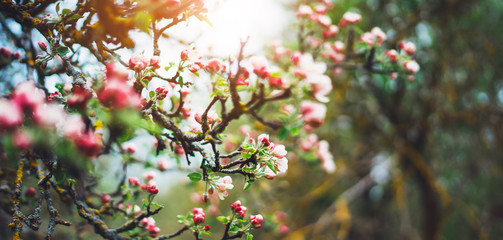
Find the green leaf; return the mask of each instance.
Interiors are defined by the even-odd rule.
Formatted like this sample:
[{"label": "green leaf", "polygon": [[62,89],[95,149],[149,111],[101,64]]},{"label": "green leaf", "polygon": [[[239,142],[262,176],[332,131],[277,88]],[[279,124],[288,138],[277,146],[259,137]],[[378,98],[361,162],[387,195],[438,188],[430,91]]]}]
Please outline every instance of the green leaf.
[{"label": "green leaf", "polygon": [[187,175],[192,182],[197,182],[201,180],[202,179],[202,175],[201,174],[197,172],[192,172],[194,173],[191,173]]},{"label": "green leaf", "polygon": [[60,3],[62,2],[58,2],[56,5],[56,12],[58,13],[60,9]]},{"label": "green leaf", "polygon": [[280,128],[278,132],[278,136],[280,140],[283,140],[287,138],[290,133],[289,129],[285,126],[284,126]]},{"label": "green leaf", "polygon": [[277,174],[276,168],[272,162],[265,162],[268,167],[276,174]]},{"label": "green leaf", "polygon": [[58,55],[62,57],[66,56],[69,52],[70,51],[68,47],[62,46],[60,46],[56,48]]},{"label": "green leaf", "polygon": [[249,189],[252,185],[255,180],[253,179],[248,180],[245,184],[244,187],[244,189],[245,191]]},{"label": "green leaf", "polygon": [[71,13],[72,11],[70,9],[66,9],[66,8],[62,10],[62,15],[66,15]]},{"label": "green leaf", "polygon": [[242,153],[241,151],[242,158],[248,159],[249,158],[252,156],[252,153],[244,151]]},{"label": "green leaf", "polygon": [[253,239],[253,235],[251,234],[250,233],[247,237],[247,240],[252,240]]},{"label": "green leaf", "polygon": [[66,20],[69,20],[80,19],[82,16],[78,14],[75,14],[73,15]]},{"label": "green leaf", "polygon": [[150,91],[149,93],[149,97],[152,98],[155,96],[155,92],[154,91]]},{"label": "green leaf", "polygon": [[293,136],[295,136],[299,134],[300,130],[300,128],[296,127],[295,127],[291,129],[290,134]]},{"label": "green leaf", "polygon": [[226,216],[218,216],[217,219],[219,221],[223,223],[223,224],[227,224],[229,222],[229,218]]}]

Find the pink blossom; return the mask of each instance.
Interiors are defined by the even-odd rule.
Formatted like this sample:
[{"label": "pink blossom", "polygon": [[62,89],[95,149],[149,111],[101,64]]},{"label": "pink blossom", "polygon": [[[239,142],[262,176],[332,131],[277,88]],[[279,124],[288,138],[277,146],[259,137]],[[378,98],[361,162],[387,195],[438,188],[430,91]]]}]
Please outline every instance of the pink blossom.
[{"label": "pink blossom", "polygon": [[123,151],[127,153],[131,153],[129,154],[135,153],[137,148],[135,144],[131,142],[129,143],[127,143],[122,146]]},{"label": "pink blossom", "polygon": [[268,76],[269,76],[268,64],[267,59],[263,56],[254,56],[250,58],[250,62],[253,68],[253,72],[259,77],[261,78],[265,78]]},{"label": "pink blossom", "polygon": [[136,187],[140,185],[139,179],[136,177],[130,177],[129,176],[128,181],[131,185],[136,186]]},{"label": "pink blossom", "polygon": [[404,64],[405,69],[411,73],[412,74],[413,74],[417,73],[420,69],[420,67],[418,63],[414,60],[409,60],[411,61],[406,61]]},{"label": "pink blossom", "polygon": [[59,123],[63,121],[66,113],[61,105],[51,104],[45,104],[47,105],[42,105],[37,107],[33,113],[33,116],[35,123],[41,126],[49,128],[56,128]]},{"label": "pink blossom", "polygon": [[306,101],[301,102],[299,108],[302,114],[302,117],[305,123],[313,127],[319,127],[324,121],[324,120],[327,110],[326,105],[315,102],[306,100]]},{"label": "pink blossom", "polygon": [[220,199],[222,200],[226,197],[228,196],[227,188],[228,189],[233,189],[232,179],[230,176],[226,176],[222,178],[217,179],[216,186],[217,193]]},{"label": "pink blossom", "polygon": [[115,109],[122,109],[128,107],[137,107],[141,104],[140,96],[126,83],[122,81],[115,79],[111,79],[105,82],[104,86],[98,91],[98,98],[102,104],[108,107]]},{"label": "pink blossom", "polygon": [[205,222],[205,214],[202,208],[194,208],[193,210],[192,208],[193,217],[192,217],[194,224],[198,225],[197,224]]},{"label": "pink blossom", "polygon": [[105,204],[111,201],[111,199],[110,195],[106,194],[102,194],[100,198],[102,204]]},{"label": "pink blossom", "polygon": [[306,82],[311,88],[313,96],[319,101],[322,102],[327,102],[330,100],[325,96],[327,95],[331,92],[332,88],[332,83],[331,79],[327,76],[322,74],[308,74],[306,77]]},{"label": "pink blossom", "polygon": [[170,162],[166,158],[162,157],[158,159],[157,168],[161,171],[165,171],[172,167],[171,166]]},{"label": "pink blossom", "polygon": [[318,138],[316,134],[311,133],[304,139],[300,141],[300,146],[301,150],[305,151],[305,152],[309,151],[316,146],[318,142]]},{"label": "pink blossom", "polygon": [[341,20],[339,25],[341,28],[348,24],[353,24],[358,23],[362,19],[361,15],[356,13],[350,12],[346,12],[343,16]]},{"label": "pink blossom", "polygon": [[12,137],[13,145],[18,148],[22,149],[26,149],[30,147],[32,145],[33,141],[32,137],[28,132],[21,130],[17,130],[13,135]]},{"label": "pink blossom", "polygon": [[247,207],[243,206],[241,206],[239,211],[236,210],[236,213],[239,217],[244,218],[246,214],[247,210]]},{"label": "pink blossom", "polygon": [[4,98],[0,98],[0,130],[5,129],[9,129],[13,127],[21,124],[23,120],[23,115],[21,109],[12,101],[10,101]]},{"label": "pink blossom", "polygon": [[282,112],[288,115],[289,115],[295,111],[293,110],[295,110],[293,105],[289,104],[285,105],[282,105],[281,108]]},{"label": "pink blossom", "polygon": [[210,73],[215,73],[226,70],[225,69],[225,66],[223,65],[219,59],[213,58],[214,59],[210,59],[205,67],[205,70]]},{"label": "pink blossom", "polygon": [[384,33],[379,27],[375,27],[371,29],[371,33],[377,38],[377,41],[379,45],[383,45],[382,44],[386,39],[386,33]]},{"label": "pink blossom", "polygon": [[322,34],[324,39],[327,39],[333,36],[337,35],[338,31],[339,33],[339,29],[336,25],[332,25],[327,28],[329,29],[324,29],[322,30]]},{"label": "pink blossom", "polygon": [[127,206],[126,204],[126,213],[129,215],[139,215],[141,212],[141,208],[137,205],[132,206],[128,204]]},{"label": "pink blossom", "polygon": [[47,49],[47,44],[45,42],[39,41],[38,44],[39,48],[43,51],[46,51]]},{"label": "pink blossom", "polygon": [[368,45],[374,45],[374,44],[376,41],[376,36],[373,34],[369,32],[366,32],[361,35],[360,40]]},{"label": "pink blossom", "polygon": [[284,157],[283,158],[279,158],[276,162],[277,162],[276,167],[279,174],[285,174],[288,169],[288,159]]},{"label": "pink blossom", "polygon": [[277,158],[282,158],[286,156],[287,154],[287,152],[285,146],[280,144],[280,145],[275,146],[275,147],[273,151],[273,155]]},{"label": "pink blossom", "polygon": [[284,223],[283,223],[279,225],[278,230],[279,228],[279,233],[283,235],[285,235],[289,233],[290,231],[289,227]]},{"label": "pink blossom", "polygon": [[0,50],[0,55],[4,57],[5,58],[10,58],[12,53],[12,52],[9,48],[5,47],[1,47]]},{"label": "pink blossom", "polygon": [[[207,120],[210,125],[216,122],[216,121],[220,121],[219,117],[216,111],[212,109],[210,109],[207,114]],[[202,117],[203,113],[201,112],[197,112],[199,113],[195,113],[194,118],[198,123],[202,124]]]},{"label": "pink blossom", "polygon": [[286,89],[290,86],[290,82],[280,77],[269,76],[267,77],[269,84],[269,85],[271,88]]},{"label": "pink blossom", "polygon": [[399,43],[399,47],[404,50],[407,54],[412,55],[410,56],[414,55],[415,51],[416,51],[416,47],[414,43],[409,41],[407,42],[403,42],[403,41]]},{"label": "pink blossom", "polygon": [[20,84],[16,87],[14,91],[12,100],[21,107],[25,109],[28,108],[33,110],[36,106],[45,102],[45,96],[43,92],[34,85],[36,84],[32,81],[27,81]]},{"label": "pink blossom", "polygon": [[263,216],[260,214],[256,215],[250,215],[249,218],[251,222],[251,225],[255,227],[256,228],[260,228],[260,227],[263,222]]},{"label": "pink blossom", "polygon": [[313,10],[315,11],[313,12],[315,12],[322,15],[325,14],[326,14],[327,10],[327,7],[325,5],[319,4],[315,6]]},{"label": "pink blossom", "polygon": [[92,93],[88,91],[84,88],[79,86],[77,86],[73,88],[73,92],[71,96],[67,98],[67,103],[70,108],[84,109],[85,108],[87,103],[92,97]]},{"label": "pink blossom", "polygon": [[73,139],[74,143],[79,151],[88,157],[95,157],[100,153],[102,145],[101,144],[97,139],[94,133],[92,132],[87,132]]},{"label": "pink blossom", "polygon": [[319,142],[318,147],[318,148],[315,153],[321,160],[322,164],[322,168],[328,173],[333,173],[336,169],[335,163],[334,162],[333,157],[329,150],[329,144],[327,141],[323,140]]},{"label": "pink blossom", "polygon": [[154,56],[150,59],[149,63],[151,67],[155,69],[160,68],[160,57],[158,56]]},{"label": "pink blossom", "polygon": [[332,22],[329,16],[325,15],[319,15],[316,22],[322,26],[328,28],[331,26]]},{"label": "pink blossom", "polygon": [[390,76],[391,80],[395,80],[397,77],[398,76],[396,72],[394,72],[390,74]]},{"label": "pink blossom", "polygon": [[297,11],[296,16],[298,17],[302,17],[309,16],[313,14],[313,11],[311,7],[306,5],[300,5]]},{"label": "pink blossom", "polygon": [[392,49],[390,50],[386,50],[385,53],[388,57],[391,62],[396,62],[397,60],[397,58],[398,54],[396,50]]},{"label": "pink blossom", "polygon": [[151,171],[147,171],[143,174],[143,178],[147,179],[145,180],[150,180],[154,179],[156,174],[154,173],[156,172],[149,170]]},{"label": "pink blossom", "polygon": [[263,143],[266,147],[270,146],[271,142],[269,140],[269,135],[264,133],[265,134],[260,134],[257,139],[258,139],[258,142]]},{"label": "pink blossom", "polygon": [[138,72],[143,70],[149,65],[150,61],[151,60],[142,54],[139,54],[137,53],[132,55],[129,61],[129,68],[133,70]]},{"label": "pink blossom", "polygon": [[29,187],[29,189],[28,187],[24,193],[24,196],[30,198],[32,198],[36,196],[36,191],[33,187]]},{"label": "pink blossom", "polygon": [[67,116],[62,126],[62,132],[65,137],[70,138],[75,138],[79,136],[84,133],[85,127],[85,125],[82,119],[79,115],[72,114],[72,115]]},{"label": "pink blossom", "polygon": [[291,59],[294,64],[294,65],[298,65],[301,57],[302,55],[302,53],[298,51],[295,51],[292,55]]}]

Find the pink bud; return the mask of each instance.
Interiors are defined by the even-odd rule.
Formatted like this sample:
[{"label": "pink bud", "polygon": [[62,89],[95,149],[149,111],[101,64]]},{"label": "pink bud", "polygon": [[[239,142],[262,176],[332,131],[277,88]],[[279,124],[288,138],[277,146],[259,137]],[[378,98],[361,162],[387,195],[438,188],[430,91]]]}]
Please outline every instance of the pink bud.
[{"label": "pink bud", "polygon": [[38,44],[39,48],[43,51],[46,51],[47,50],[47,46],[45,42],[39,41]]},{"label": "pink bud", "polygon": [[104,195],[101,195],[100,199],[103,205],[104,204],[105,204],[111,201],[111,199],[110,195],[106,194],[102,194]]},{"label": "pink bud", "polygon": [[36,196],[36,191],[33,187],[29,187],[29,189],[28,187],[24,193],[25,197],[32,198]]}]

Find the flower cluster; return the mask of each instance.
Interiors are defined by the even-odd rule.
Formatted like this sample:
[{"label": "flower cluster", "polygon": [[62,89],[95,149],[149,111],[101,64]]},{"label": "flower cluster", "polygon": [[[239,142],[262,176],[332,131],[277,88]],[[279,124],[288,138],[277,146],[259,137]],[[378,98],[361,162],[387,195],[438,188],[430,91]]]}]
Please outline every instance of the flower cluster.
[{"label": "flower cluster", "polygon": [[314,151],[315,156],[321,159],[322,167],[327,173],[332,173],[336,171],[336,166],[334,162],[333,157],[329,150],[329,143],[324,140],[319,141],[317,136],[314,134],[310,134],[303,139],[299,140],[300,149],[305,152]]},{"label": "flower cluster", "polygon": [[156,226],[156,221],[151,217],[146,217],[148,218],[143,218],[141,221],[142,226],[144,226],[149,232],[151,237],[154,238],[158,236],[156,235],[160,232],[160,228]]},{"label": "flower cluster", "polygon": [[89,157],[95,157],[100,153],[102,145],[101,140],[101,133],[96,133],[91,130],[87,131],[81,117],[66,113],[62,105],[46,102],[45,97],[43,92],[37,88],[33,82],[28,81],[22,83],[16,87],[10,100],[4,99],[0,99],[0,131],[5,131],[13,133],[12,136],[14,145],[19,148],[24,149],[28,148],[36,144],[33,134],[30,130],[29,126],[34,123],[36,127],[49,130],[59,129],[64,137],[72,141],[79,150],[85,155]]},{"label": "flower cluster", "polygon": [[269,179],[274,179],[275,175],[287,173],[288,165],[288,159],[286,158],[287,152],[285,146],[280,144],[276,145],[269,140],[269,134],[260,134],[256,140],[250,137],[243,143],[242,148],[242,158],[249,159],[254,158],[254,164],[252,164],[244,170],[255,174],[256,178],[265,177]]}]

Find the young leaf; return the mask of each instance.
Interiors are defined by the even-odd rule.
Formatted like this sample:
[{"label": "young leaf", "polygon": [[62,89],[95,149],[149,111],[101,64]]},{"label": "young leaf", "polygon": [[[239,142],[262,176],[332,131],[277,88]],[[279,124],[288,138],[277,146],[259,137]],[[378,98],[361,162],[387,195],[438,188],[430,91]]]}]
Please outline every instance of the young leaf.
[{"label": "young leaf", "polygon": [[57,46],[57,50],[56,48],[58,55],[60,55],[62,57],[66,56],[69,52],[70,51],[68,47],[63,46],[59,46],[58,48]]},{"label": "young leaf", "polygon": [[201,174],[197,172],[192,172],[194,173],[191,173],[187,175],[192,182],[197,182],[201,180],[202,179],[202,175]]},{"label": "young leaf", "polygon": [[248,180],[245,184],[244,187],[244,189],[245,191],[249,189],[252,185],[255,180],[253,179]]}]

